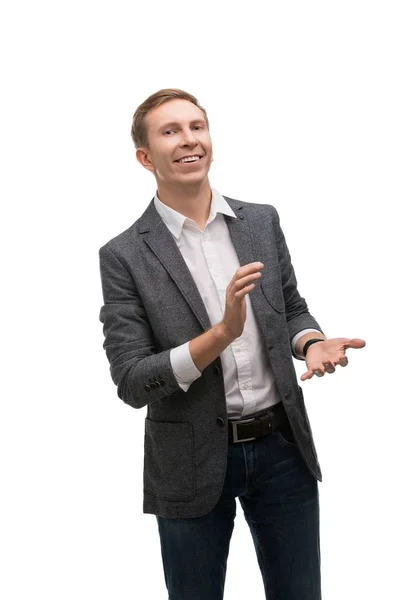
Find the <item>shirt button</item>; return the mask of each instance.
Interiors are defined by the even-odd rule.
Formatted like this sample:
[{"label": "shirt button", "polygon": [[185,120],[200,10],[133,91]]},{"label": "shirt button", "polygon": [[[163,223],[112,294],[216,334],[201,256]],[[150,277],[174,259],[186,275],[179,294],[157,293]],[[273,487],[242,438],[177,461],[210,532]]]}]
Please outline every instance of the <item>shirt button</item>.
[{"label": "shirt button", "polygon": [[243,389],[248,389],[249,385],[248,384],[244,384],[243,387]]},{"label": "shirt button", "polygon": [[217,425],[220,427],[222,427],[224,424],[224,419],[222,417],[218,417],[216,421]]}]

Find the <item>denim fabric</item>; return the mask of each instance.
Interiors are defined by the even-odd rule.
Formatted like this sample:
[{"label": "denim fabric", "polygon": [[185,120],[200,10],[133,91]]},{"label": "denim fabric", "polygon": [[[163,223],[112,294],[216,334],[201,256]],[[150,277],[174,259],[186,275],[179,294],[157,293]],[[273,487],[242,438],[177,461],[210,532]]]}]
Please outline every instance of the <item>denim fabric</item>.
[{"label": "denim fabric", "polygon": [[157,516],[164,572],[169,600],[223,600],[228,553],[236,510],[236,497],[238,497],[251,532],[264,585],[266,598],[270,600],[321,600],[318,483],[307,468],[297,448],[289,426],[285,426],[274,433],[250,442],[230,443],[228,447],[228,463],[222,493],[215,507],[205,516],[190,518],[168,518]]}]

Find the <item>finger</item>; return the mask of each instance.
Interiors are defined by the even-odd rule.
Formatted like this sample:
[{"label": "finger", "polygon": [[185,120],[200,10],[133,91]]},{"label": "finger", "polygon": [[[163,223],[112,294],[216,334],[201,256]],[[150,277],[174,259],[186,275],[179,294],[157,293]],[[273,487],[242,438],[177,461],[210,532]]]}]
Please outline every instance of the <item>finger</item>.
[{"label": "finger", "polygon": [[246,286],[249,285],[262,277],[260,272],[256,272],[243,277],[235,281],[232,287],[233,290],[237,291],[242,289]]},{"label": "finger", "polygon": [[345,356],[339,358],[338,364],[343,367],[347,366],[348,362],[348,358]]},{"label": "finger", "polygon": [[302,375],[301,375],[300,379],[303,381],[308,380],[306,379],[311,379],[313,377],[314,373],[312,370],[308,370],[307,372]]},{"label": "finger", "polygon": [[347,339],[344,345],[344,349],[350,348],[354,348],[357,349],[365,347],[366,343],[365,340],[357,338],[353,338],[351,339]]},{"label": "finger", "polygon": [[235,279],[239,279],[243,277],[261,270],[264,268],[264,264],[261,262],[253,262],[255,263],[250,263],[241,267],[238,268],[234,276]]},{"label": "finger", "polygon": [[261,277],[261,270],[264,266],[263,263],[258,262],[256,263],[252,263],[239,268],[228,285],[226,291],[227,294],[241,289],[245,286],[258,279]]},{"label": "finger", "polygon": [[335,372],[335,366],[330,362],[326,362],[328,363],[323,363],[325,371],[326,372],[329,374],[331,374]]},{"label": "finger", "polygon": [[315,364],[312,366],[312,370],[317,377],[323,377],[325,373],[325,367],[324,363],[320,362],[319,364]]},{"label": "finger", "polygon": [[234,295],[233,302],[240,303],[243,301],[244,296],[254,289],[255,285],[254,283],[253,283],[234,293]]}]

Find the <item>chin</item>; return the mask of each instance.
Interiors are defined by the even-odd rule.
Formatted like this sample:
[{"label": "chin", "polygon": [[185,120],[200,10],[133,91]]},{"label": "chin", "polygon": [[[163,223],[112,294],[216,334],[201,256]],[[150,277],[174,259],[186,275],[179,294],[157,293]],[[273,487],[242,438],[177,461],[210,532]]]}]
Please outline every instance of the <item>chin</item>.
[{"label": "chin", "polygon": [[207,174],[192,174],[192,176],[189,175],[181,177],[180,176],[179,181],[182,183],[192,184],[196,184],[201,185],[207,178]]}]

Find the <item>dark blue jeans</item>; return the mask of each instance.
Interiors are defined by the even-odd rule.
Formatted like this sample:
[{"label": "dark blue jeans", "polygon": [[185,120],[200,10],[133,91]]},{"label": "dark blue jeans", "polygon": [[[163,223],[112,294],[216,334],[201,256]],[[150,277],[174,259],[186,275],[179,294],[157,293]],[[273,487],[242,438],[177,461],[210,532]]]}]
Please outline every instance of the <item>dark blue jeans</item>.
[{"label": "dark blue jeans", "polygon": [[178,519],[157,517],[165,579],[170,600],[223,600],[228,553],[236,510],[236,496],[240,502],[253,539],[267,600],[321,600],[318,484],[305,465],[293,440],[290,428],[286,426],[274,433],[252,441],[229,444],[227,470],[221,497],[212,511],[201,517]]}]

